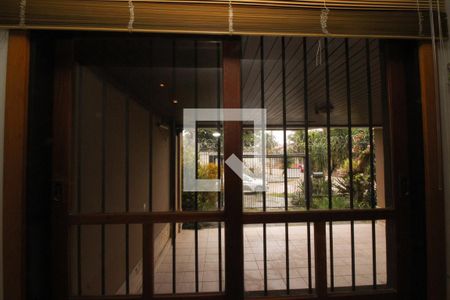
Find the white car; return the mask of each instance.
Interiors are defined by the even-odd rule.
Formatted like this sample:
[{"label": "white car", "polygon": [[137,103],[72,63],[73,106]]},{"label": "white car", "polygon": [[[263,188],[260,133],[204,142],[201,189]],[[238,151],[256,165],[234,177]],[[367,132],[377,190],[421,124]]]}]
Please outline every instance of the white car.
[{"label": "white car", "polygon": [[260,192],[267,191],[268,189],[268,185],[267,182],[264,189],[263,179],[259,178],[254,178],[246,174],[243,174],[243,191],[246,193]]}]

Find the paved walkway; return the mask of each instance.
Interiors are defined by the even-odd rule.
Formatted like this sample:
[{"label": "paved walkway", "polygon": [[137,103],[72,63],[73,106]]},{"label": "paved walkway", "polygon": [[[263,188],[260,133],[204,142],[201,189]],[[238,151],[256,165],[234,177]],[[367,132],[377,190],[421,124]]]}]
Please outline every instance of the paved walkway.
[{"label": "paved walkway", "polygon": [[[208,228],[199,230],[199,292],[219,291],[219,265],[218,228]],[[251,225],[244,228],[245,291],[260,291],[264,289],[263,276],[264,269],[263,256],[263,234],[262,225]],[[287,278],[286,273],[285,224],[279,225],[267,225],[267,247],[268,289],[273,290],[281,290],[286,289]],[[290,224],[289,229],[289,277],[291,289],[303,289],[308,287],[308,272],[307,229],[306,225]],[[194,230],[183,230],[177,235],[176,250],[176,285],[177,293],[195,292],[195,267]],[[333,250],[334,282],[335,286],[351,286],[351,256],[350,227],[348,223],[333,223]],[[355,223],[355,257],[356,285],[371,285],[373,281],[372,274],[372,238],[370,222]],[[155,271],[155,293],[172,293],[172,249],[168,249]],[[377,284],[386,284],[386,249],[385,226],[383,220],[376,223],[376,258]],[[314,246],[311,241],[312,285],[314,287]],[[328,274],[330,277],[329,245],[327,245],[328,261]],[[327,225],[327,241],[329,241],[329,229]],[[224,243],[222,229],[222,249]],[[313,231],[311,226],[311,238]],[[221,264],[224,265],[224,257]],[[222,279],[225,277],[223,272]]]}]

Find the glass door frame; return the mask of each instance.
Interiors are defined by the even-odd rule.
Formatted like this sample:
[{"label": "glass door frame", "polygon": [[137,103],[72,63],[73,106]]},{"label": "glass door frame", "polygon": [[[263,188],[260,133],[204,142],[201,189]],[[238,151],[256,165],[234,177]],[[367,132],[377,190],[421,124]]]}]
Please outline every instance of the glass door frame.
[{"label": "glass door frame", "polygon": [[[75,215],[69,214],[68,205],[73,194],[71,185],[73,165],[71,161],[73,136],[73,102],[74,66],[73,39],[58,40],[56,47],[55,87],[54,104],[54,123],[53,180],[55,191],[61,198],[54,202],[53,213],[54,257],[55,263],[53,299],[93,299],[92,297],[76,296],[69,296],[69,268],[68,259],[69,243],[68,238],[69,226],[100,224],[143,224],[143,288],[142,295],[136,296],[131,295],[115,297],[99,296],[94,299],[183,299],[244,299],[244,261],[243,230],[244,224],[257,224],[307,222],[313,224],[315,240],[315,293],[303,296],[295,296],[295,299],[328,299],[330,295],[327,288],[326,222],[334,221],[376,220],[381,219],[392,220],[393,234],[391,238],[395,247],[398,240],[396,233],[398,213],[398,203],[405,200],[406,194],[398,180],[405,180],[395,175],[405,174],[407,158],[403,151],[402,138],[406,122],[401,118],[391,118],[388,130],[391,138],[392,156],[391,166],[393,175],[391,184],[394,207],[370,210],[335,210],[266,212],[243,212],[243,201],[242,180],[226,165],[224,170],[225,192],[224,199],[226,204],[224,211],[204,212],[190,212],[174,211],[117,214],[111,213],[98,213]],[[206,293],[183,295],[154,295],[153,236],[153,223],[163,223],[206,222],[225,222],[225,293]],[[223,108],[241,108],[241,45],[238,37],[223,38]],[[404,269],[402,264],[397,265],[396,255],[387,259],[392,262],[393,270],[392,286],[386,290],[373,290],[366,293],[342,293],[333,295],[333,299],[397,299],[397,269]],[[234,154],[242,160],[242,124],[238,122],[224,122],[224,159]],[[396,86],[396,77],[387,76],[391,83],[387,88],[387,98],[397,97],[395,101],[388,101],[388,112],[390,116],[406,103],[405,85],[401,82]],[[386,63],[388,75],[405,72],[387,55]],[[176,135],[173,133],[173,149],[176,143]],[[280,296],[273,299],[283,299],[291,296]],[[174,165],[172,172],[174,177],[176,170]]]}]

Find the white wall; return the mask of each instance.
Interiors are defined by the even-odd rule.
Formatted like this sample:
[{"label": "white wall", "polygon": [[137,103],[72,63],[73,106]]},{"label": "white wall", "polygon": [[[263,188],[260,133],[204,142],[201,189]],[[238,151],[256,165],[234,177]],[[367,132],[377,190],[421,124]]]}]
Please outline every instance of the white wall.
[{"label": "white wall", "polygon": [[6,73],[6,69],[8,37],[8,30],[0,30],[0,300],[3,300],[3,240],[2,236],[3,228],[2,229],[3,221],[2,217],[3,215],[3,153],[4,131],[4,125],[5,91]]}]

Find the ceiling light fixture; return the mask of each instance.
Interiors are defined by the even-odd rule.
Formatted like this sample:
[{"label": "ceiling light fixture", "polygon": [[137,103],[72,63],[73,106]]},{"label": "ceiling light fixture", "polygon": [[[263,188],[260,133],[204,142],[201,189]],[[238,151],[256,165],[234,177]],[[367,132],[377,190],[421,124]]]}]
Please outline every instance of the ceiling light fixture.
[{"label": "ceiling light fixture", "polygon": [[158,85],[162,88],[166,87],[165,86],[165,83],[162,82]]},{"label": "ceiling light fixture", "polygon": [[176,99],[175,98],[172,102],[174,103],[172,104],[178,104],[178,100]]}]

